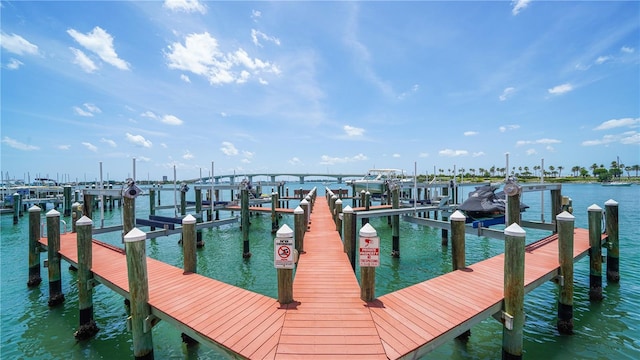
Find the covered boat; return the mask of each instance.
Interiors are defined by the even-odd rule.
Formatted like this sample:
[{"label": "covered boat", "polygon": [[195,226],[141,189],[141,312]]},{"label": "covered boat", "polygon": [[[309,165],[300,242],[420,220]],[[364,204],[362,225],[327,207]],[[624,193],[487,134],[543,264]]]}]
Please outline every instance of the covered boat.
[{"label": "covered boat", "polygon": [[[476,187],[476,189],[470,193],[468,198],[457,208],[473,219],[491,218],[504,216],[506,207],[506,197],[504,191],[495,191],[500,187],[496,185],[485,185]],[[520,207],[521,212],[525,211],[529,206],[521,202]]]}]

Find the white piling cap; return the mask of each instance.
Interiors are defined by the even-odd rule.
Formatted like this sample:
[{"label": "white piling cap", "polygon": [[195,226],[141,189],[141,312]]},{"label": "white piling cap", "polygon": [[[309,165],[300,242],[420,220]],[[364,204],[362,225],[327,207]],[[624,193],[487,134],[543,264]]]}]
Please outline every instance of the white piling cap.
[{"label": "white piling cap", "polygon": [[335,204],[342,204],[342,200],[341,199],[337,199],[335,202]]},{"label": "white piling cap", "polygon": [[457,210],[450,216],[450,220],[455,221],[466,221],[466,217],[461,211]]},{"label": "white piling cap", "polygon": [[124,242],[133,242],[142,241],[146,240],[146,233],[137,228],[133,228],[131,231],[124,236]]},{"label": "white piling cap", "polygon": [[303,209],[299,206],[297,206],[294,210],[293,214],[302,214],[304,213],[304,209]]},{"label": "white piling cap", "polygon": [[607,206],[618,206],[618,202],[614,201],[616,200],[610,199],[605,202],[606,207]]},{"label": "white piling cap", "polygon": [[42,209],[36,205],[32,205],[28,210],[28,212],[40,212]]},{"label": "white piling cap", "polygon": [[374,227],[367,223],[359,230],[359,236],[364,237],[373,237],[377,236],[377,232]]},{"label": "white piling cap", "polygon": [[345,213],[353,213],[353,210],[351,206],[347,205],[346,207],[342,209],[342,212]]},{"label": "white piling cap", "polygon": [[308,205],[308,201],[305,199],[307,198],[303,199],[300,203],[302,205]]},{"label": "white piling cap", "polygon": [[195,224],[196,222],[196,218],[190,214],[187,214],[182,220],[182,224],[185,225]]},{"label": "white piling cap", "polygon": [[595,211],[599,212],[603,209],[596,204],[594,204],[588,207],[588,211]]},{"label": "white piling cap", "polygon": [[82,216],[81,218],[76,221],[76,225],[79,226],[88,225],[92,225],[93,223],[93,222],[90,218],[86,216]]},{"label": "white piling cap", "polygon": [[575,220],[575,216],[574,216],[570,213],[566,211],[563,211],[563,212],[557,215],[556,218],[557,221],[573,221]]},{"label": "white piling cap", "polygon": [[508,227],[504,230],[504,234],[508,236],[523,237],[525,237],[526,233],[517,223],[513,223]]},{"label": "white piling cap", "polygon": [[61,213],[54,209],[53,209],[46,213],[47,218],[48,217],[59,217]]},{"label": "white piling cap", "polygon": [[293,230],[286,224],[284,224],[276,233],[276,238],[288,238],[293,237]]}]

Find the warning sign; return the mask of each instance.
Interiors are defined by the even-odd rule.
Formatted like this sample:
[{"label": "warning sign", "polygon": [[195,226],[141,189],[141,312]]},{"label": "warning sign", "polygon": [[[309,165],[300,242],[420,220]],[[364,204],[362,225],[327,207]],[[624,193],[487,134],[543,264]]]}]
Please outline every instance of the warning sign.
[{"label": "warning sign", "polygon": [[275,268],[286,269],[294,269],[294,255],[293,257],[294,241],[292,237],[280,238],[276,237],[274,241],[274,264]]},{"label": "warning sign", "polygon": [[362,267],[380,267],[380,258],[379,237],[362,237],[362,235],[359,239],[359,265]]}]

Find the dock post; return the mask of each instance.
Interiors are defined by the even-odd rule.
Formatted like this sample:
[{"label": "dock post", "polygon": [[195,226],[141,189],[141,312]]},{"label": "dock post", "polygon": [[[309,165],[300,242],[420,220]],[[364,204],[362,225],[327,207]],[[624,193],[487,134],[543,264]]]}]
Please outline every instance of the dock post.
[{"label": "dock post", "polygon": [[71,186],[65,186],[63,187],[64,207],[64,211],[63,213],[65,217],[71,215],[71,211],[72,197],[71,190],[72,190]]},{"label": "dock post", "polygon": [[521,223],[520,203],[521,193],[521,189],[516,182],[510,179],[505,185],[504,191],[507,196],[507,206],[506,223],[506,227],[514,223],[520,225]]},{"label": "dock post", "polygon": [[274,241],[274,265],[277,270],[278,292],[278,302],[283,305],[293,302],[293,289],[292,285],[293,277],[293,270],[294,264],[297,260],[295,254],[293,232],[285,223],[276,233],[276,237]]},{"label": "dock post", "polygon": [[15,192],[12,196],[13,200],[13,223],[14,225],[18,224],[19,220],[19,214],[21,205],[20,202],[21,197],[19,193]]},{"label": "dock post", "polygon": [[186,194],[188,191],[188,187],[186,183],[182,183],[180,189],[180,214],[183,218],[186,214]]},{"label": "dock post", "polygon": [[588,224],[590,248],[589,252],[590,262],[590,283],[589,298],[593,301],[598,301],[603,299],[602,290],[602,249],[601,245],[602,223],[602,208],[594,204],[588,208]]},{"label": "dock post", "polygon": [[[364,195],[364,205],[365,211],[369,211],[370,210],[371,200],[371,195],[369,191],[366,191]],[[369,218],[362,218],[361,222],[361,226],[363,226],[369,223]]]},{"label": "dock post", "polygon": [[304,199],[300,202],[299,206],[302,208],[304,212],[305,232],[309,229],[310,208],[309,202],[305,199]]},{"label": "dock post", "polygon": [[[395,258],[399,258],[400,256],[399,246],[400,230],[400,215],[392,215],[392,249],[391,256]],[[392,191],[392,209],[399,209],[399,193],[400,189],[397,184],[393,184],[391,191]]]},{"label": "dock post", "polygon": [[608,282],[617,283],[620,281],[619,268],[619,235],[618,212],[618,203],[612,199],[605,202],[606,226],[606,231],[608,238],[608,243],[606,265],[607,263],[606,273]]},{"label": "dock post", "polygon": [[48,267],[49,289],[49,296],[48,305],[51,307],[61,304],[65,300],[64,295],[62,292],[61,275],[61,258],[59,253],[60,247],[60,213],[54,209],[53,209],[46,213],[48,248]]},{"label": "dock post", "polygon": [[277,232],[278,228],[278,215],[276,211],[277,206],[278,202],[278,196],[277,192],[272,192],[271,195],[271,233],[274,234]]},{"label": "dock post", "polygon": [[450,221],[452,233],[452,265],[453,271],[466,268],[465,247],[465,228],[466,216],[461,212],[457,210],[450,216]]},{"label": "dock post", "polygon": [[149,296],[146,251],[146,234],[137,228],[133,228],[124,237],[127,266],[131,313],[128,319],[129,327],[132,333],[134,356],[135,360],[150,360],[154,358],[151,326],[149,325],[151,312],[148,304]]},{"label": "dock post", "polygon": [[360,195],[360,200],[359,198],[360,203],[359,206],[361,207],[365,207],[365,190],[361,190]]},{"label": "dock post", "polygon": [[184,268],[184,274],[197,273],[197,262],[196,251],[197,245],[195,225],[197,221],[195,217],[190,214],[182,218],[182,228]]},{"label": "dock post", "polygon": [[[150,215],[153,216],[156,214],[155,211],[155,196],[156,192],[154,188],[150,188],[149,191],[149,207]],[[150,228],[151,231],[154,231],[156,227],[152,226]]]},{"label": "dock post", "polygon": [[83,216],[85,216],[89,218],[92,218],[93,206],[92,206],[94,199],[94,195],[90,195],[85,193],[83,195],[83,201],[82,210]]},{"label": "dock post", "polygon": [[74,337],[79,340],[85,340],[94,336],[99,330],[94,320],[93,311],[93,281],[94,277],[91,270],[92,266],[92,220],[86,217],[82,217],[76,222],[77,228],[77,242],[78,264],[77,270],[78,292],[79,316],[79,329],[74,333]]},{"label": "dock post", "polygon": [[517,360],[522,359],[523,347],[524,305],[524,268],[525,246],[525,232],[519,225],[514,223],[504,230],[505,237],[504,284],[504,303],[503,316],[504,320],[503,335],[502,360]]},{"label": "dock post", "polygon": [[72,227],[72,233],[76,233],[77,232],[76,227],[76,222],[82,217],[82,213],[80,209],[80,205],[78,202],[74,202],[71,207]]},{"label": "dock post", "polygon": [[249,213],[249,204],[248,189],[244,187],[241,191],[241,221],[243,244],[243,258],[247,258],[251,257],[250,247],[249,240],[249,228],[250,224]]},{"label": "dock post", "polygon": [[[551,195],[551,201],[552,221],[556,221],[556,216],[562,212],[562,197],[561,190],[552,190],[550,191]],[[554,232],[555,233],[557,233],[558,229],[557,228],[557,222],[556,224],[556,228]]]},{"label": "dock post", "polygon": [[556,216],[558,236],[560,275],[561,275],[558,308],[558,317],[557,328],[560,333],[565,334],[573,334],[573,303],[574,281],[573,257],[574,241],[574,223],[575,217],[566,211]]},{"label": "dock post", "polygon": [[360,251],[359,262],[361,273],[361,288],[360,299],[366,302],[372,302],[375,298],[375,277],[376,267],[379,266],[379,238],[377,235],[377,231],[369,224],[365,224],[359,231],[359,243]]},{"label": "dock post", "polygon": [[342,234],[344,251],[347,255],[351,264],[352,268],[355,273],[355,239],[356,221],[354,212],[352,208],[348,204],[343,210],[343,229]]},{"label": "dock post", "polygon": [[342,201],[339,197],[335,202],[335,220],[336,230],[341,236],[342,226]]},{"label": "dock post", "polygon": [[[199,188],[195,188],[195,201],[196,223],[202,223],[202,216],[203,218],[202,209],[202,190]],[[202,238],[202,230],[196,230],[196,244],[198,248],[202,248],[204,246]]]},{"label": "dock post", "polygon": [[336,221],[336,217],[335,204],[338,198],[333,192],[329,199],[329,207],[332,218],[332,219],[334,222],[335,225]]},{"label": "dock post", "polygon": [[29,241],[28,245],[29,249],[28,253],[29,269],[28,281],[27,283],[28,287],[33,287],[38,285],[42,282],[40,270],[40,247],[38,242],[41,236],[40,226],[41,208],[34,205],[28,210],[29,214]]},{"label": "dock post", "polygon": [[304,254],[304,238],[306,226],[304,216],[304,210],[298,205],[294,210],[294,222],[295,244],[295,248],[299,254]]}]

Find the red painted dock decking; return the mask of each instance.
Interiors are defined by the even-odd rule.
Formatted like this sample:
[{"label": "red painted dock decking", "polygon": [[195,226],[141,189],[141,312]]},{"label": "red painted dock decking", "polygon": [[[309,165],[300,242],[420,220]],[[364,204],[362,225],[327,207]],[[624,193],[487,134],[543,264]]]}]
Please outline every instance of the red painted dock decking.
[{"label": "red painted dock decking", "polygon": [[[301,254],[293,283],[293,304],[282,306],[274,299],[229,285],[197,274],[183,275],[183,270],[147,257],[150,303],[153,314],[175,326],[180,330],[202,342],[221,347],[238,356],[253,359],[338,359],[394,359],[405,356],[419,356],[450,340],[500,310],[503,294],[503,254],[467,267],[383,296],[368,304],[360,300],[360,289],[330,215],[325,197],[318,197],[315,203],[310,231],[306,233],[304,243],[305,254]],[[526,247],[525,292],[556,275],[558,267],[557,238],[552,237]],[[94,242],[92,269],[97,279],[124,296],[128,297],[128,286],[126,260],[123,254]],[[71,263],[77,265],[76,234],[62,234],[60,254]],[[588,231],[575,229],[574,254],[577,260],[588,252]],[[46,238],[40,241],[46,245]]]}]

